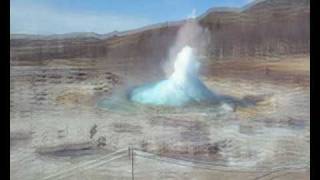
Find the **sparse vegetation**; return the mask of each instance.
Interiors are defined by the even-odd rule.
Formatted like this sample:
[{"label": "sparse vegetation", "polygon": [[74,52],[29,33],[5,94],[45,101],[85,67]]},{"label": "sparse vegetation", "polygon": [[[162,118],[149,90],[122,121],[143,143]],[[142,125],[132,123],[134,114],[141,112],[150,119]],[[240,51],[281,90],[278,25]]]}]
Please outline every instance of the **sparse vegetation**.
[{"label": "sparse vegetation", "polygon": [[94,138],[93,137],[97,132],[97,126],[95,123],[90,130],[90,139]]}]

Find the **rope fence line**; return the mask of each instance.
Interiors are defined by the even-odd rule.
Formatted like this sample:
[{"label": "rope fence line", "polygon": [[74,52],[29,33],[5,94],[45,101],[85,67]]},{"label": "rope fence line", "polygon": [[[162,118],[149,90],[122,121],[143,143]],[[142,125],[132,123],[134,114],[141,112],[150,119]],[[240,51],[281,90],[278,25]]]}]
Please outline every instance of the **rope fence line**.
[{"label": "rope fence line", "polygon": [[[295,170],[308,168],[308,166],[286,166],[275,168],[267,169],[254,169],[251,167],[246,168],[248,169],[244,169],[242,165],[241,167],[233,166],[233,167],[225,165],[220,164],[216,164],[208,162],[192,160],[181,158],[175,158],[160,156],[160,155],[147,152],[139,150],[135,150],[135,155],[139,156],[140,157],[148,159],[161,161],[178,165],[197,168],[216,171],[234,172],[245,173],[255,172],[264,173],[274,171],[285,170],[290,169]],[[240,169],[238,168],[242,168],[242,170]]]},{"label": "rope fence line", "polygon": [[[117,156],[116,156],[107,160],[108,161],[102,161],[95,164],[89,167],[90,168],[86,167],[85,170],[86,170],[98,167],[99,166],[107,164],[112,161],[118,159],[119,159],[126,156],[126,154],[122,154]],[[71,172],[63,174],[58,178],[55,179],[64,179],[66,177],[71,175],[75,173],[75,171],[71,171]]]},{"label": "rope fence line", "polygon": [[92,160],[81,164],[77,166],[69,168],[63,171],[58,171],[58,172],[54,174],[44,178],[45,180],[55,178],[53,177],[58,177],[64,174],[66,174],[70,172],[81,168],[86,167],[89,165],[94,165],[102,161],[106,160],[108,163],[111,159],[114,160],[113,157],[114,157],[113,155],[125,153],[127,153],[127,148],[124,148],[108,154],[99,159]]},{"label": "rope fence line", "polygon": [[77,166],[66,169],[62,171],[59,171],[52,175],[48,176],[44,178],[45,180],[52,179],[63,179],[63,178],[73,174],[77,170],[82,168],[91,169],[111,162],[117,159],[127,156],[129,157],[129,162],[131,166],[131,175],[133,180],[134,180],[134,157],[139,157],[152,160],[160,161],[181,166],[196,168],[214,171],[230,172],[245,173],[266,173],[262,177],[268,175],[284,170],[301,170],[309,168],[309,166],[297,166],[291,165],[274,168],[264,169],[260,169],[249,167],[245,168],[236,166],[231,166],[220,164],[201,161],[187,159],[181,158],[174,158],[162,156],[158,154],[147,152],[146,151],[129,146],[128,148],[123,148],[116,151],[108,154],[100,158],[85,162]]}]

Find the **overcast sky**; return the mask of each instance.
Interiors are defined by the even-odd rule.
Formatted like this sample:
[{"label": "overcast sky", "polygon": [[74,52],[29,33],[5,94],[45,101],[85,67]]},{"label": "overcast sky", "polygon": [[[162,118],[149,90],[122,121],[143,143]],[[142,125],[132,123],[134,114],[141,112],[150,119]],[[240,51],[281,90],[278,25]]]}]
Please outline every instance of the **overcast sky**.
[{"label": "overcast sky", "polygon": [[87,32],[106,33],[114,31],[122,31],[136,28],[161,22],[185,19],[187,17],[193,15],[200,15],[210,8],[215,7],[241,7],[253,0],[10,0],[10,23],[11,33],[44,34],[57,34],[75,32]]}]

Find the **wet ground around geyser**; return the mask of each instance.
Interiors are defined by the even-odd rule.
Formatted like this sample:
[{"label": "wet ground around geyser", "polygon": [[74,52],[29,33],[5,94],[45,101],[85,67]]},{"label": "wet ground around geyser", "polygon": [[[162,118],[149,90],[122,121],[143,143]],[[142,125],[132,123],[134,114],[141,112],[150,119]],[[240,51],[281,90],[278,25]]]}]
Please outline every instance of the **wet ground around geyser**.
[{"label": "wet ground around geyser", "polygon": [[[29,67],[11,67],[11,100],[10,173],[11,179],[131,179],[131,164],[128,151],[130,145],[135,148],[134,169],[136,179],[213,179],[256,179],[308,179],[310,155],[309,106],[310,99],[308,87],[292,83],[274,83],[269,80],[254,81],[250,79],[226,76],[203,77],[208,87],[220,94],[232,96],[239,100],[256,102],[249,106],[234,106],[230,109],[220,106],[210,108],[199,106],[182,109],[155,107],[133,107],[122,100],[123,105],[130,108],[125,110],[102,108],[96,105],[103,99],[123,97],[121,91],[128,77],[120,67],[109,67],[103,68],[69,68]],[[131,73],[130,78],[141,77],[139,73]],[[137,84],[143,82],[143,79],[136,78]],[[226,111],[214,111],[221,108]]]}]

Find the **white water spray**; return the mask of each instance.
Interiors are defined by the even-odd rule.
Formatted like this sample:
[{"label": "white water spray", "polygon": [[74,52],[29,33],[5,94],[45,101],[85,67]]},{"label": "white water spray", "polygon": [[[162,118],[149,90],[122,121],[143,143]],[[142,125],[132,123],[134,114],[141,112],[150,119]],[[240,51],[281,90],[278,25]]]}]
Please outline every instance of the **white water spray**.
[{"label": "white water spray", "polygon": [[133,90],[130,95],[130,100],[140,103],[147,104],[159,105],[176,106],[181,106],[191,102],[216,101],[218,100],[218,96],[217,96],[206,87],[198,77],[198,69],[200,65],[195,56],[192,48],[186,45],[178,54],[175,60],[174,67],[174,71],[171,76],[167,79],[156,83],[144,85]]},{"label": "white water spray", "polygon": [[197,76],[197,72],[199,67],[199,64],[195,59],[192,48],[188,47],[190,46],[185,46],[178,54],[174,64],[174,71],[171,77],[172,80],[176,82],[175,83],[179,84],[183,84],[188,78],[188,76]]}]

